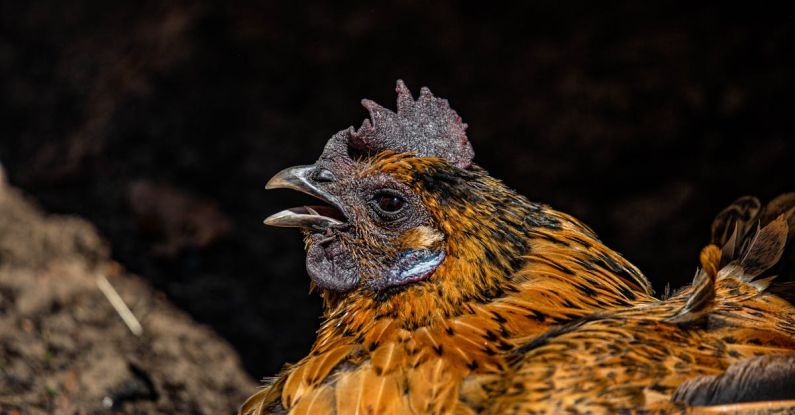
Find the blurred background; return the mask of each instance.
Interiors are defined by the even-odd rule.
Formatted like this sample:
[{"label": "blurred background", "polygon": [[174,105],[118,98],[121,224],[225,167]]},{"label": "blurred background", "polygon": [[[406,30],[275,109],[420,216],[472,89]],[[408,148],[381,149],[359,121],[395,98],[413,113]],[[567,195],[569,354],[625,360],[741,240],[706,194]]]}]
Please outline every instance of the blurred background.
[{"label": "blurred background", "polygon": [[265,377],[306,354],[319,321],[319,299],[308,293],[300,234],[295,231],[263,228],[262,218],[305,199],[287,192],[264,192],[264,182],[283,167],[313,162],[332,133],[360,122],[367,115],[358,100],[367,97],[394,109],[394,80],[402,78],[416,94],[422,85],[448,100],[468,124],[478,163],[532,200],[547,203],[590,224],[606,243],[640,266],[661,293],[668,282],[676,289],[691,279],[700,247],[708,240],[711,217],[740,195],[751,194],[767,199],[794,188],[792,178],[795,135],[792,98],[795,94],[795,22],[792,14],[769,7],[753,9],[716,2],[682,5],[675,2],[525,2],[521,5],[406,1],[380,5],[333,2],[111,2],[89,0],[65,2],[0,2],[0,159],[9,183],[23,191],[46,212],[80,216],[96,226],[115,260],[175,306],[231,343],[250,378]]}]

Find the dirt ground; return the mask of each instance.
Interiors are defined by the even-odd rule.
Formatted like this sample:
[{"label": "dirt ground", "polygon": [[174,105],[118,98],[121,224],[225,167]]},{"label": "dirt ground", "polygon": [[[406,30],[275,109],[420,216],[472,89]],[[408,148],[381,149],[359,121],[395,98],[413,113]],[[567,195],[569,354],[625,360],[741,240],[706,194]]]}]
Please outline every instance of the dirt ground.
[{"label": "dirt ground", "polygon": [[[203,406],[213,395],[184,393],[199,408],[232,408],[232,395],[251,384],[233,363],[237,356],[251,379],[269,376],[307,353],[319,321],[320,301],[309,293],[301,239],[296,231],[263,228],[262,218],[307,200],[289,192],[264,192],[264,182],[283,167],[313,162],[332,133],[361,122],[366,113],[358,102],[366,97],[393,108],[395,79],[402,78],[415,93],[424,85],[448,100],[468,124],[476,162],[528,197],[574,215],[594,228],[603,240],[641,268],[658,291],[690,282],[713,215],[740,195],[753,194],[765,199],[794,189],[795,129],[791,103],[795,92],[795,27],[791,13],[773,6],[711,1],[688,4],[671,1],[462,2],[401,0],[396,2],[252,1],[20,1],[0,1],[0,157],[9,180],[49,213],[45,232],[8,241],[25,274],[3,273],[4,283],[18,288],[0,290],[2,323],[41,330],[36,315],[63,319],[77,340],[57,347],[110,348],[101,357],[50,353],[60,363],[41,367],[67,379],[66,368],[76,367],[81,383],[92,372],[103,382],[85,402],[59,381],[58,395],[37,395],[48,386],[30,372],[25,392],[41,408],[67,401],[98,405],[107,390],[143,368],[161,396],[182,393],[152,367],[182,364],[185,371],[170,371],[189,387],[219,390],[227,378],[233,394]],[[107,276],[138,315],[148,315],[143,338],[132,337],[95,287],[95,271],[104,269],[110,257],[124,270]],[[42,242],[75,230],[58,230],[57,223],[89,227],[70,215],[86,218],[108,244]],[[205,348],[170,343],[161,356],[142,352],[159,336],[177,336],[163,327],[174,322],[187,343],[207,339]],[[115,379],[82,365],[106,359],[119,367]],[[95,268],[82,268],[76,254],[62,244],[97,256]],[[113,334],[94,341],[81,337],[80,324],[90,333]],[[1,331],[17,343],[33,333]],[[166,357],[193,353],[195,358],[173,361]],[[230,373],[207,380],[200,373]],[[74,278],[74,284],[58,285],[59,278]],[[43,252],[48,248],[60,254],[50,260]],[[0,219],[20,231],[18,222]]]},{"label": "dirt ground", "polygon": [[[175,307],[137,275],[129,273],[109,258],[108,247],[91,224],[74,216],[44,214],[0,177],[0,414],[90,414],[94,413],[179,414],[232,414],[256,385],[243,370],[238,357],[228,343]],[[134,335],[98,288],[97,278],[104,275],[140,322],[144,332],[139,336]]]}]

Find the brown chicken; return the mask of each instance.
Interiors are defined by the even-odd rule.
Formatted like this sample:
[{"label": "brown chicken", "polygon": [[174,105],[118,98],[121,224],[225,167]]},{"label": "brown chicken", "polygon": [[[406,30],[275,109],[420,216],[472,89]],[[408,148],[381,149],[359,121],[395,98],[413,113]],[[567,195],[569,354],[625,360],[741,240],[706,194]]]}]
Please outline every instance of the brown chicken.
[{"label": "brown chicken", "polygon": [[[243,405],[241,414],[292,413],[386,414],[391,413],[465,414],[486,411],[552,409],[556,398],[577,408],[579,401],[566,398],[567,390],[555,391],[547,356],[533,357],[544,343],[575,332],[610,310],[636,315],[662,308],[675,310],[688,295],[686,291],[660,305],[642,274],[621,256],[603,245],[589,228],[568,215],[525,199],[471,162],[475,154],[465,135],[466,126],[448,104],[424,87],[416,101],[401,81],[397,82],[397,113],[365,100],[371,119],[333,135],[316,164],[285,169],[269,181],[267,188],[289,188],[313,195],[328,205],[294,208],[270,216],[265,224],[301,228],[305,234],[307,272],[324,301],[323,322],[309,356],[288,367]],[[711,302],[696,301],[696,310],[710,310],[721,294],[719,282],[717,295],[704,294]],[[575,359],[563,351],[556,359]],[[734,360],[729,359],[714,367],[723,368]],[[548,330],[571,321],[574,325]],[[539,378],[525,377],[527,370]],[[586,350],[599,340],[583,345]],[[686,323],[668,322],[677,327]]]}]

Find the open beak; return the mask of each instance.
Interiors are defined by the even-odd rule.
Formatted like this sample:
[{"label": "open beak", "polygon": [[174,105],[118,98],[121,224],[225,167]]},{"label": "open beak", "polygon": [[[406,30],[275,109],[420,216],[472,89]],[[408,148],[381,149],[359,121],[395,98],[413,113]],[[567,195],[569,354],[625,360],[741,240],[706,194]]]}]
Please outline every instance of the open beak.
[{"label": "open beak", "polygon": [[343,225],[345,217],[338,199],[318,186],[313,175],[318,168],[314,165],[292,167],[282,170],[270,179],[266,185],[265,189],[276,189],[280,188],[296,190],[314,197],[329,204],[331,206],[304,206],[281,211],[270,216],[263,221],[265,225],[281,227],[290,227],[309,228],[321,231],[333,226]]}]

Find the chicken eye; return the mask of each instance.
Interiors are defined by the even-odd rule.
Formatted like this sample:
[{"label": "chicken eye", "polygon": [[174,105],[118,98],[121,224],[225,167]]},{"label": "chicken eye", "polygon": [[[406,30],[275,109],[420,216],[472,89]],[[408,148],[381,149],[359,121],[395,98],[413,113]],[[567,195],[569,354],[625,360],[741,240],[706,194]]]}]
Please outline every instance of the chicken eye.
[{"label": "chicken eye", "polygon": [[393,218],[393,215],[401,211],[406,203],[405,199],[399,195],[392,192],[383,192],[383,191],[375,194],[372,201],[372,204],[380,215],[389,219]]},{"label": "chicken eye", "polygon": [[377,201],[378,206],[381,210],[392,213],[399,211],[403,207],[405,203],[403,199],[397,196],[393,195],[385,195],[387,194],[378,196]]}]

